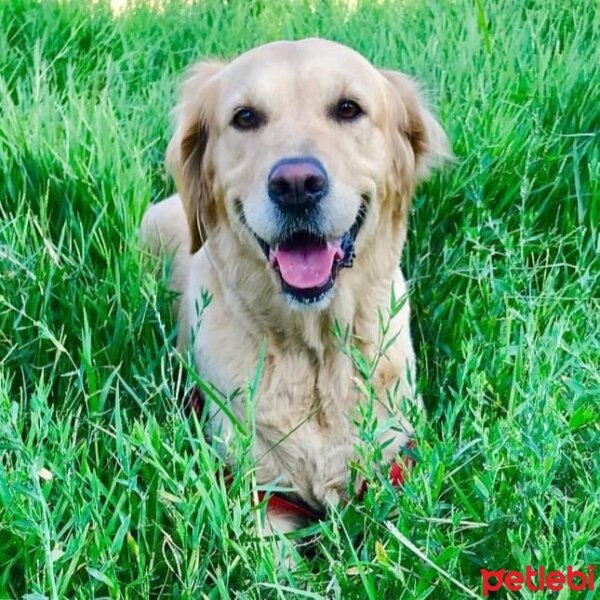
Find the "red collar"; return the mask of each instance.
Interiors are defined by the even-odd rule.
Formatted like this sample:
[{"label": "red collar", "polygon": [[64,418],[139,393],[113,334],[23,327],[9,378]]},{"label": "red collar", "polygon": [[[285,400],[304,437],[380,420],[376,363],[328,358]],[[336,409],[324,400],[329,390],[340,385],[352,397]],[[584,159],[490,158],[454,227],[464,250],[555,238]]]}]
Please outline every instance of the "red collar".
[{"label": "red collar", "polygon": [[267,492],[263,490],[259,490],[257,494],[260,503],[267,497],[267,511],[277,514],[285,514],[300,517],[312,521],[318,521],[323,519],[323,513],[315,510],[305,503],[299,500],[293,499],[286,495],[280,492]]}]

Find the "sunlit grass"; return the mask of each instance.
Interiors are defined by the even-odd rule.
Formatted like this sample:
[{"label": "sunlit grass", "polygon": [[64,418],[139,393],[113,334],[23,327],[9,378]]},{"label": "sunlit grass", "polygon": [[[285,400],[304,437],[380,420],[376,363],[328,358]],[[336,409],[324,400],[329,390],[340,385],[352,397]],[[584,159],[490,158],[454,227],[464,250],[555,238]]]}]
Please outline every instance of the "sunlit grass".
[{"label": "sunlit grass", "polygon": [[[524,570],[526,564],[561,569],[600,562],[598,403],[600,396],[600,188],[599,22],[595,3],[498,1],[359,2],[350,10],[342,2],[165,2],[160,12],[145,4],[115,14],[110,3],[16,0],[0,6],[0,597],[229,597],[449,598],[480,591],[480,567]],[[205,55],[230,56],[264,41],[319,34],[352,45],[379,65],[406,70],[424,83],[453,143],[456,163],[418,191],[403,265],[410,278],[420,386],[430,414],[418,427],[417,467],[400,494],[372,464],[372,483],[364,500],[341,508],[301,538],[313,542],[294,566],[277,567],[275,544],[260,540],[253,519],[251,466],[247,460],[248,435],[240,431],[236,478],[226,489],[214,451],[203,440],[199,424],[181,409],[186,370],[173,351],[174,331],[164,273],[150,268],[138,248],[138,225],[146,205],[173,190],[162,166],[176,86],[185,64]]]}]

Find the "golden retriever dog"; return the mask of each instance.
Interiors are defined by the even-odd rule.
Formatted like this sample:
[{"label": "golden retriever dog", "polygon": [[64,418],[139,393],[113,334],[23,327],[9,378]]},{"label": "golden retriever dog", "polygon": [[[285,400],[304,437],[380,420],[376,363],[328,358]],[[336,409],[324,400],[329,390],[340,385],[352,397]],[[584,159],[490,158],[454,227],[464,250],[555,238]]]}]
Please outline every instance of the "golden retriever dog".
[{"label": "golden retriever dog", "polygon": [[[171,286],[177,292],[178,346],[182,351],[191,348],[199,375],[231,398],[230,410],[243,421],[246,413],[243,395],[235,395],[254,375],[262,347],[267,348],[264,370],[253,409],[256,435],[253,449],[257,483],[288,487],[293,495],[317,511],[348,496],[351,461],[359,461],[357,422],[362,402],[370,402],[378,422],[385,461],[392,462],[411,441],[413,430],[405,414],[423,408],[415,389],[415,360],[409,328],[409,304],[390,314],[390,298],[403,298],[408,291],[400,266],[412,193],[434,164],[450,154],[445,133],[422,101],[416,85],[402,73],[374,68],[364,57],[346,46],[320,39],[275,42],[255,48],[228,62],[201,62],[189,70],[176,111],[176,129],[167,151],[167,161],[175,176],[178,194],[149,207],[142,224],[142,241],[154,251],[173,254]],[[352,360],[332,332],[336,323],[348,332],[351,344],[369,360],[377,359],[371,383],[376,393],[365,394]],[[215,406],[209,406],[208,435],[218,438],[225,447],[235,433],[228,417]],[[285,532],[298,525],[296,516],[273,513],[271,526]],[[199,308],[207,291],[212,300],[199,316]],[[383,340],[381,322],[389,319]]]}]

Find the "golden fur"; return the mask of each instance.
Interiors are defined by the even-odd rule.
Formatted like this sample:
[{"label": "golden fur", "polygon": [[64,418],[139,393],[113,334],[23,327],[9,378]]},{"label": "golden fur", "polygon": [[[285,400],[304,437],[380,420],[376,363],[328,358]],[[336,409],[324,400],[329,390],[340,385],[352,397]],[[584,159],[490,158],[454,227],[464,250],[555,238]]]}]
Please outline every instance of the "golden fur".
[{"label": "golden fur", "polygon": [[[166,156],[176,179],[178,194],[149,208],[142,223],[142,239],[155,250],[175,253],[171,285],[178,293],[179,347],[184,350],[191,342],[199,374],[226,394],[244,386],[256,367],[262,342],[266,341],[267,358],[256,407],[256,476],[259,483],[275,482],[293,488],[302,499],[316,508],[336,501],[346,493],[350,459],[355,459],[356,432],[353,420],[358,404],[366,398],[359,390],[351,361],[341,350],[331,332],[335,320],[350,329],[353,343],[369,358],[375,355],[379,341],[378,311],[386,316],[392,291],[398,299],[407,292],[399,262],[406,235],[410,199],[418,181],[427,175],[429,167],[449,154],[445,133],[421,100],[415,84],[403,74],[375,69],[365,58],[347,47],[318,38],[293,42],[275,42],[247,52],[229,63],[204,62],[190,69],[176,112],[176,129]],[[355,266],[339,273],[332,299],[311,309],[298,309],[284,299],[276,273],[269,266],[252,232],[268,240],[273,224],[264,184],[272,164],[284,156],[315,155],[326,167],[333,185],[322,210],[331,235],[340,235],[354,223],[362,201],[367,200],[366,218],[356,240]],[[388,461],[409,441],[413,429],[400,411],[402,402],[422,407],[411,382],[415,382],[415,362],[409,329],[408,301],[393,319],[385,342],[390,342],[373,378],[380,400],[374,407],[380,423],[394,421],[394,428],[383,428],[382,440],[391,441],[383,451]],[[244,104],[258,105],[270,118],[261,130],[240,132],[230,126],[232,110]],[[366,116],[351,124],[338,124],[328,116],[327,107],[342,95],[360,99]],[[212,429],[225,443],[234,434],[227,419],[213,407]],[[197,309],[202,288],[209,291],[213,300],[197,323]],[[244,419],[242,400],[232,402],[232,410]]]}]

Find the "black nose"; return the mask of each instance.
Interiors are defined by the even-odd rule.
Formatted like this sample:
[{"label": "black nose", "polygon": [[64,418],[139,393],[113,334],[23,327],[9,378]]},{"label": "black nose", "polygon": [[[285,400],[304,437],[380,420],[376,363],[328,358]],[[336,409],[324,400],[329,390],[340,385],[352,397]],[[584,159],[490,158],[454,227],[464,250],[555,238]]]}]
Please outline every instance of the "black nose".
[{"label": "black nose", "polygon": [[304,209],[314,207],[328,192],[328,180],[326,171],[319,161],[311,157],[296,158],[282,159],[275,164],[268,177],[268,193],[271,200],[283,208]]}]

